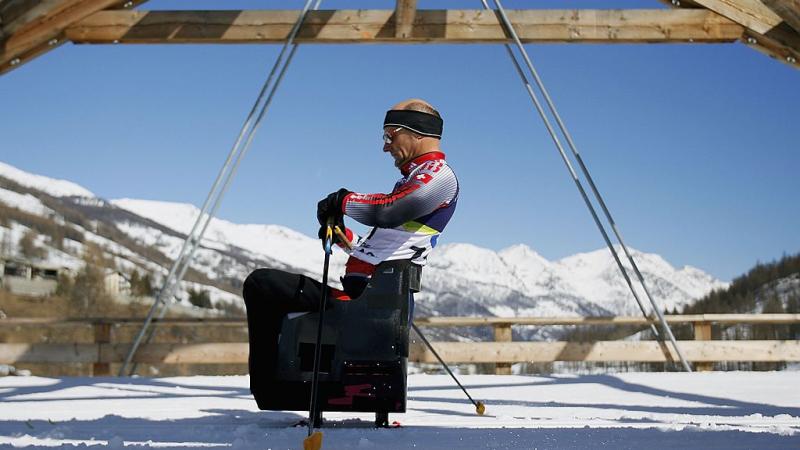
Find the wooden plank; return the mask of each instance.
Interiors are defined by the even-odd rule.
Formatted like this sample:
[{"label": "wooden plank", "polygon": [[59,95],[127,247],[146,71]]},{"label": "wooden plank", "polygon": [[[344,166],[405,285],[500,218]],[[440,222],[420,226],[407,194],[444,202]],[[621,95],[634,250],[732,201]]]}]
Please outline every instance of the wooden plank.
[{"label": "wooden plank", "polygon": [[416,0],[397,0],[395,11],[395,20],[396,26],[395,33],[395,37],[400,38],[407,38],[411,37],[413,29],[413,24],[416,13]]},{"label": "wooden plank", "polygon": [[711,323],[705,322],[698,322],[694,324],[694,339],[697,341],[707,341],[712,340],[712,332]]},{"label": "wooden plank", "polygon": [[780,3],[787,6],[782,10],[789,19],[793,21],[794,25],[784,21],[783,17],[761,0],[695,0],[701,5],[745,27],[746,31],[741,40],[748,45],[772,57],[795,67],[800,67],[798,63],[800,59],[800,33],[797,29],[800,25],[796,19],[800,13],[799,10],[785,3]]},{"label": "wooden plank", "polygon": [[[604,341],[592,343],[564,342],[523,342],[501,343],[486,342],[472,343],[436,342],[432,344],[439,354],[446,362],[475,363],[577,361],[607,362],[616,361],[651,362],[665,362],[665,355],[658,342],[652,341],[631,342],[627,341]],[[678,343],[687,360],[695,362],[716,361],[800,361],[800,341],[679,341]],[[414,345],[408,361],[431,363],[437,362],[435,358],[426,348]],[[673,358],[677,360],[674,350],[670,349]]]},{"label": "wooden plank", "polygon": [[[94,342],[97,344],[107,344],[111,342],[111,333],[112,325],[108,323],[96,323],[94,326]],[[92,367],[92,376],[111,376],[110,364],[107,362],[95,362]]]},{"label": "wooden plank", "polygon": [[59,37],[66,26],[98,11],[114,5],[120,0],[65,0],[58,2],[47,9],[46,13],[25,24],[8,37],[0,54],[0,63],[4,63],[13,59],[51,39]]},{"label": "wooden plank", "polygon": [[[733,42],[742,35],[743,27],[707,10],[660,10],[509,10],[508,14],[523,42],[584,43],[663,43],[686,42]],[[67,38],[78,43],[279,43],[285,40],[299,13],[295,10],[241,11],[105,11],[97,13],[69,27],[66,31]],[[297,37],[297,43],[505,43],[509,41],[494,12],[479,10],[418,10],[409,37],[397,38],[393,10],[329,10],[310,12]]]},{"label": "wooden plank", "polygon": [[121,0],[60,0],[46,9],[43,15],[37,13],[35,19],[24,23],[5,39],[0,50],[0,74],[16,68],[36,57],[62,44],[64,40],[63,34],[66,27],[71,24],[104,9],[120,5],[134,6],[144,0],[129,1]]},{"label": "wooden plank", "polygon": [[[646,325],[657,322],[639,317],[615,316],[617,317],[521,317],[511,318],[489,317],[442,317],[414,318],[415,323],[420,326],[433,327],[501,325],[529,325],[533,326],[560,325]],[[724,324],[785,324],[800,323],[800,314],[700,314],[698,315],[666,315],[665,319],[670,323],[677,324],[681,323],[710,322]]]},{"label": "wooden plank", "polygon": [[658,0],[663,4],[667,6],[673,7],[688,8],[703,8],[692,0]]},{"label": "wooden plank", "polygon": [[[66,0],[10,0],[0,3],[0,53],[4,47],[7,40],[11,35],[24,26],[44,16],[64,2]],[[32,49],[16,57],[13,65],[5,65],[0,64],[0,74],[7,70],[18,67],[25,61],[31,59],[39,54],[43,53],[51,47],[58,45],[58,40],[52,42],[40,49]]]},{"label": "wooden plank", "polygon": [[94,363],[99,361],[99,348],[97,344],[16,344],[2,343],[0,346],[0,364],[37,363],[51,363],[58,362],[81,363]]},{"label": "wooden plank", "polygon": [[[139,347],[133,361],[139,363],[162,364],[192,364],[197,363],[224,364],[247,363],[249,352],[249,345],[245,343],[201,343],[199,344],[147,344]],[[131,344],[107,344],[100,347],[100,361],[111,363],[124,361]]]},{"label": "wooden plank", "polygon": [[665,316],[670,323],[706,322],[710,322],[724,324],[785,324],[800,323],[800,314],[788,314],[782,313],[780,314],[710,314],[688,315],[669,315]]},{"label": "wooden plank", "polygon": [[[710,341],[712,338],[712,330],[711,323],[707,322],[695,322],[694,325],[694,337],[695,341]],[[697,362],[694,367],[696,371],[713,371],[713,362]]]},{"label": "wooden plank", "polygon": [[494,326],[494,338],[495,342],[512,342],[512,329],[510,324],[500,324]]},{"label": "wooden plank", "polygon": [[778,61],[796,68],[800,69],[800,43],[796,49],[789,47],[777,41],[770,36],[758,34],[752,31],[746,31],[742,39],[745,44],[754,49]]},{"label": "wooden plank", "polygon": [[[507,324],[494,325],[494,342],[511,342],[513,334],[511,325]],[[495,363],[495,374],[500,375],[511,375],[511,363]]]},{"label": "wooden plank", "polygon": [[4,35],[9,36],[25,25],[43,17],[65,2],[65,0],[14,0],[3,3],[0,9],[0,18],[2,18],[2,30]]},{"label": "wooden plank", "polygon": [[[0,319],[0,327],[4,325],[38,325],[61,326],[85,326],[106,323],[114,325],[123,325],[128,324],[139,325],[143,322],[144,318],[132,318],[128,317],[124,318],[28,318],[10,317],[12,318]],[[247,326],[246,318],[196,317],[182,317],[180,318],[153,318],[151,323],[169,326],[195,326],[205,324],[210,324],[224,326]]]},{"label": "wooden plank", "polygon": [[800,33],[800,0],[762,0],[764,4],[784,20],[795,32]]},{"label": "wooden plank", "polygon": [[[657,322],[647,320],[640,316],[581,317],[577,316],[553,317],[515,317],[511,318],[491,317],[423,317],[415,318],[414,322],[419,326],[432,327],[471,326],[503,326],[520,325],[537,326],[560,325],[644,325]],[[707,314],[685,315],[666,315],[665,319],[672,324],[703,322],[726,324],[791,324],[800,323],[800,314],[783,313],[781,314]],[[52,326],[86,326],[102,323],[122,325],[129,324],[140,325],[143,318],[98,318],[76,319],[48,318],[13,318],[0,319],[0,327],[24,325],[37,326],[43,325]],[[163,326],[196,326],[200,325],[241,327],[247,326],[245,318],[213,318],[176,318],[154,319],[152,323]]]},{"label": "wooden plank", "polygon": [[[604,341],[592,343],[566,342],[508,342],[504,343],[486,342],[463,343],[457,342],[437,342],[431,343],[447,363],[503,363],[526,362],[580,361],[608,362],[612,361],[665,362],[665,354],[657,341]],[[0,363],[6,364],[25,363],[118,363],[123,361],[130,344],[0,344]],[[718,361],[800,361],[800,341],[679,341],[680,348],[689,361],[697,362]],[[134,360],[141,363],[162,364],[231,364],[248,362],[248,343],[206,343],[202,344],[148,344],[141,347]],[[432,363],[438,362],[425,346],[414,345],[411,350],[410,361]]]},{"label": "wooden plank", "polygon": [[510,318],[492,317],[441,317],[417,318],[413,319],[418,326],[433,327],[472,326],[524,325],[537,326],[560,325],[608,325],[612,324],[619,325],[645,325],[651,322],[641,317],[514,317]]},{"label": "wooden plank", "polygon": [[742,25],[747,28],[761,34],[765,34],[784,20],[771,9],[759,0],[693,0],[698,4],[731,20]]}]

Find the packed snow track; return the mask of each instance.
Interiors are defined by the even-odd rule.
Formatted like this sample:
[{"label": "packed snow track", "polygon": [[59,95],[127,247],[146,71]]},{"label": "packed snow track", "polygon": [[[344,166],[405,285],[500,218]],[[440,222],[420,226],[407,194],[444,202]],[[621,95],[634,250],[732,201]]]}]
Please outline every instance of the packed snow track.
[{"label": "packed snow track", "polygon": [[[505,376],[477,375],[460,377],[473,397],[487,402],[487,414],[480,417],[450,378],[438,375],[409,375],[408,413],[389,415],[404,426],[396,429],[372,429],[372,414],[325,413],[324,449],[563,449],[596,448],[622,449],[665,448],[727,449],[800,449],[800,371],[778,372],[676,373],[634,373],[611,375]],[[308,413],[258,411],[249,393],[247,376],[214,377],[198,376],[167,378],[70,378],[0,377],[0,447],[43,447],[66,446],[187,448],[192,447],[276,449],[300,449],[307,429],[290,427]]]}]

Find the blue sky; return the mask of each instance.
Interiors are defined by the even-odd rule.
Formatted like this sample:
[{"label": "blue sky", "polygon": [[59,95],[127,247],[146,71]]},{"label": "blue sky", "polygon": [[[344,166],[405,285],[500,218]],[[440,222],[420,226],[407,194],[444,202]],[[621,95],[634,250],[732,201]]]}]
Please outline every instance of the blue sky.
[{"label": "blue sky", "polygon": [[[693,265],[727,281],[761,261],[800,251],[800,208],[798,204],[800,156],[797,133],[800,116],[800,72],[739,44],[719,45],[530,45],[526,46],[630,246],[663,255],[674,266]],[[425,97],[442,111],[445,121],[443,148],[463,185],[458,210],[440,242],[468,242],[495,249],[523,242],[551,260],[605,246],[501,45],[328,45],[301,47],[219,213],[220,217],[240,223],[277,223],[311,235],[316,233],[315,206],[318,199],[341,186],[358,191],[386,192],[398,176],[389,156],[381,152],[380,132],[385,109],[407,97]],[[75,181],[105,198],[126,197],[202,203],[280,48],[276,45],[162,46],[64,46],[1,77],[0,160],[28,171]],[[153,1],[141,9],[213,8],[221,2]],[[323,7],[391,7],[391,2],[329,2]],[[659,8],[658,2],[615,1],[601,6]],[[596,2],[543,2],[542,6],[578,7]],[[257,7],[258,1],[225,2],[225,8]],[[269,7],[298,8],[301,1],[286,1]],[[477,2],[448,2],[453,7],[478,8]],[[420,7],[440,7],[444,2],[420,1]],[[521,3],[505,1],[507,8]]]}]

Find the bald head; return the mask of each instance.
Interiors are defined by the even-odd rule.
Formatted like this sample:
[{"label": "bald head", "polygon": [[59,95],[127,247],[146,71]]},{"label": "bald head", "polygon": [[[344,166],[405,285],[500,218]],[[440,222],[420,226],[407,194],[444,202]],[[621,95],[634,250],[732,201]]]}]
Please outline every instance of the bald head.
[{"label": "bald head", "polygon": [[403,101],[395,105],[390,109],[395,110],[408,110],[422,112],[434,115],[435,116],[441,118],[440,114],[431,104],[424,100],[416,98],[412,98]]},{"label": "bald head", "polygon": [[[406,163],[423,154],[435,151],[441,151],[439,147],[443,122],[440,114],[431,104],[424,100],[416,98],[411,98],[398,103],[391,108],[384,121],[384,132],[390,134],[388,142],[386,140],[383,150],[390,153],[395,160],[395,164],[399,169]],[[400,113],[404,111],[414,111],[414,113]]]}]

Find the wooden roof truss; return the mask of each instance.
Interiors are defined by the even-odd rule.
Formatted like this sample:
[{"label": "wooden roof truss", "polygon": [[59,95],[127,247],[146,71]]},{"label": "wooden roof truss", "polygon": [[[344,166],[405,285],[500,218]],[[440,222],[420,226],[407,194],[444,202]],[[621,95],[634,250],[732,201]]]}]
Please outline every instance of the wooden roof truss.
[{"label": "wooden roof truss", "polygon": [[[275,43],[284,42],[300,10],[230,10],[152,11],[133,9],[145,0],[0,0],[0,74],[16,69],[35,58],[69,41],[77,44],[252,43]],[[509,10],[508,14],[523,42],[572,43],[726,43],[741,42],[789,65],[800,68],[800,0],[661,0],[670,8],[618,10],[606,9],[551,10],[537,9]],[[415,0],[397,0],[396,10],[323,10],[310,12],[296,40],[301,43],[504,43],[509,41],[494,11],[476,10],[417,10]]]}]

